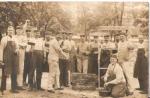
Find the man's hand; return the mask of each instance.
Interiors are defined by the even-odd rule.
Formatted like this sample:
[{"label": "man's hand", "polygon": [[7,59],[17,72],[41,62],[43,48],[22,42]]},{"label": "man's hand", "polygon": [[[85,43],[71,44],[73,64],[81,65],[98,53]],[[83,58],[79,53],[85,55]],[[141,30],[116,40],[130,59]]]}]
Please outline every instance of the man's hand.
[{"label": "man's hand", "polygon": [[3,66],[4,65],[3,61],[0,61],[0,66]]},{"label": "man's hand", "polygon": [[104,81],[106,84],[107,80],[107,77],[104,76]]},{"label": "man's hand", "polygon": [[104,87],[106,87],[111,83],[108,82],[104,84]]}]

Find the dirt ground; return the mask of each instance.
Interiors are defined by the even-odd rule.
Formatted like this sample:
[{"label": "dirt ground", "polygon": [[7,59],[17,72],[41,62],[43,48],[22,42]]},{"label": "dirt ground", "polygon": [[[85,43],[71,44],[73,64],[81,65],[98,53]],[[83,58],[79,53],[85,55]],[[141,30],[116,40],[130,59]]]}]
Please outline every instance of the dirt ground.
[{"label": "dirt ground", "polygon": [[[50,93],[45,90],[46,91],[33,91],[31,92],[30,90],[30,92],[27,90],[20,91],[20,93],[14,94],[10,93],[9,88],[10,90],[10,78],[7,82],[8,86],[7,84],[7,90],[6,90],[4,95],[0,97],[1,98],[112,98],[110,97],[105,97],[99,96],[99,94],[97,90],[93,91],[77,91],[73,90],[70,88],[65,88],[65,89],[61,91],[57,91],[53,94],[54,93]],[[136,90],[134,94],[135,95],[123,97],[121,98],[145,98],[149,97],[145,94],[141,94],[140,91]],[[44,73],[42,79],[42,88],[46,89],[47,87],[47,80],[48,76],[47,78],[48,74],[46,73]],[[138,81],[135,81],[135,84],[137,84],[136,82]]]}]

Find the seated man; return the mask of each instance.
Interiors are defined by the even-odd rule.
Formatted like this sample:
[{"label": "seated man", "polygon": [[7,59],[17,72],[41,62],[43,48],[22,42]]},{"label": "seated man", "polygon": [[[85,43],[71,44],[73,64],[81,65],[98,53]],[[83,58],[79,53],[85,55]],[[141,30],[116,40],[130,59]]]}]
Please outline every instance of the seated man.
[{"label": "seated man", "polygon": [[112,55],[110,59],[110,63],[108,67],[107,71],[104,77],[104,81],[105,81],[104,87],[110,91],[112,96],[115,97],[121,97],[125,96],[126,92],[126,81],[124,76],[123,71],[121,67],[117,62],[117,57],[116,55]]}]

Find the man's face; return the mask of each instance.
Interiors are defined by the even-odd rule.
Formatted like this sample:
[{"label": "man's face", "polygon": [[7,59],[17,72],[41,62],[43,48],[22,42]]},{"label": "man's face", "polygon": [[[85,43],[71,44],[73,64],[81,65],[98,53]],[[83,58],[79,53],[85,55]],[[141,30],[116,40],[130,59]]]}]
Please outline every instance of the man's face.
[{"label": "man's face", "polygon": [[125,36],[123,35],[121,35],[120,38],[121,41],[125,41]]},{"label": "man's face", "polygon": [[8,28],[7,32],[9,36],[12,36],[14,33],[14,29],[12,28]]},{"label": "man's face", "polygon": [[81,40],[82,41],[86,40],[85,39],[82,35]]},{"label": "man's face", "polygon": [[144,41],[144,39],[143,38],[139,38],[139,43],[143,43]]},{"label": "man's face", "polygon": [[113,57],[112,58],[111,56],[110,61],[112,64],[116,64],[117,63],[117,59]]},{"label": "man's face", "polygon": [[22,34],[22,30],[21,29],[17,29],[16,31],[17,35],[21,35]]},{"label": "man's face", "polygon": [[104,37],[104,41],[107,42],[109,41],[109,37]]},{"label": "man's face", "polygon": [[28,20],[26,21],[27,25],[28,26],[32,25],[31,24],[30,20]]}]

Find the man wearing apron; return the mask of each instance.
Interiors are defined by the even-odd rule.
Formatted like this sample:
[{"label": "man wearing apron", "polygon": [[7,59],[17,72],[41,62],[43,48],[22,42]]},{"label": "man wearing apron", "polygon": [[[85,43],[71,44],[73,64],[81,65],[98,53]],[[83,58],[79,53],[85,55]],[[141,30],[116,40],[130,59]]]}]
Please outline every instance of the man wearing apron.
[{"label": "man wearing apron", "polygon": [[8,26],[7,35],[8,36],[3,37],[1,43],[2,46],[0,47],[2,47],[1,50],[0,49],[2,55],[0,56],[0,60],[2,63],[3,61],[6,69],[6,74],[11,76],[11,92],[14,93],[18,93],[17,88],[17,82],[18,66],[18,54],[17,56],[18,52],[18,45],[16,39],[14,37],[14,29],[11,25],[9,28]]},{"label": "man wearing apron", "polygon": [[148,81],[149,75],[148,68],[149,70],[148,66],[149,68],[148,64],[149,66],[148,61],[148,56],[147,58],[148,54],[147,56],[148,50],[148,42],[145,41],[143,37],[144,36],[139,36],[139,41],[137,45],[137,56],[135,64],[134,73],[134,77],[138,79],[139,83],[140,90],[147,94],[148,92]]},{"label": "man wearing apron", "polygon": [[132,95],[134,91],[135,88],[134,88],[132,84],[133,82],[132,83],[133,79],[133,70],[135,62],[136,54],[135,56],[134,48],[131,48],[129,47],[135,45],[129,41],[126,40],[126,37],[124,33],[121,33],[120,36],[120,40],[118,44],[118,54],[117,52],[118,56],[118,61],[119,63],[122,67],[124,74],[125,75],[128,87],[128,93],[126,94],[131,95]]}]

